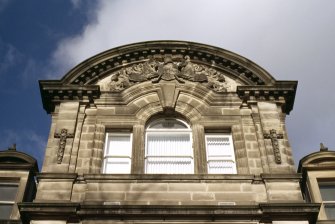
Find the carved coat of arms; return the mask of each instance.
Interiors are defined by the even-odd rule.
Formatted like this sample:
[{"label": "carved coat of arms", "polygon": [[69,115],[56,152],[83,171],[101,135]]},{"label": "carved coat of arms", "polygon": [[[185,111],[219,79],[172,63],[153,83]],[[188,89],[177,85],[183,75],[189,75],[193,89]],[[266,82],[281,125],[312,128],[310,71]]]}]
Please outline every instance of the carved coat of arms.
[{"label": "carved coat of arms", "polygon": [[208,67],[204,65],[200,65],[192,63],[189,56],[185,56],[181,62],[173,62],[172,57],[170,56],[164,56],[164,62],[160,62],[150,57],[146,62],[138,64],[122,69],[116,73],[112,74],[108,90],[114,92],[119,92],[137,83],[151,80],[153,83],[157,83],[161,80],[169,81],[176,80],[180,83],[185,83],[185,81],[197,82],[202,83],[216,92],[226,92],[229,86],[225,79],[224,75],[216,70]]}]

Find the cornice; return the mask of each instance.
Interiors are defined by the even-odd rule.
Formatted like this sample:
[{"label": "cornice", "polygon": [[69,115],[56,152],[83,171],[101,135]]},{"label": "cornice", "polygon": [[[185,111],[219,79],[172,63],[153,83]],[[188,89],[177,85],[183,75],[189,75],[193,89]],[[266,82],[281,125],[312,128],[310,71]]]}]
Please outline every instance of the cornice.
[{"label": "cornice", "polygon": [[237,93],[240,98],[249,102],[256,101],[272,101],[280,103],[282,107],[283,112],[289,114],[293,108],[296,92],[298,81],[276,81],[275,85],[267,86],[237,86]]},{"label": "cornice", "polygon": [[212,68],[228,72],[237,79],[243,80],[245,84],[262,85],[272,84],[274,80],[272,76],[262,68],[248,59],[227,50],[212,46],[198,43],[182,41],[150,41],[148,42],[144,42],[126,45],[108,50],[86,60],[68,72],[62,79],[62,83],[83,85],[92,84],[105,77],[106,73],[110,73],[120,69],[123,67],[138,63],[144,62],[151,57],[159,58],[165,55],[170,55],[175,58],[184,58],[185,56],[189,56],[192,62],[205,65],[211,66]]},{"label": "cornice", "polygon": [[301,159],[299,162],[298,168],[298,172],[304,172],[304,170],[316,170],[329,169],[334,167],[335,165],[335,151],[328,150],[330,151],[320,151],[309,154]]},{"label": "cornice", "polygon": [[[277,81],[266,71],[255,63],[235,53],[220,48],[198,43],[179,41],[149,41],[127,45],[111,49],[94,56],[81,63],[68,72],[61,80],[48,80],[40,81],[40,88],[44,109],[49,113],[53,111],[56,105],[62,101],[71,100],[77,100],[84,103],[93,102],[93,100],[99,98],[101,93],[108,94],[108,92],[119,91],[122,98],[127,95],[125,87],[119,88],[118,84],[122,79],[118,77],[128,69],[154,61],[159,68],[163,68],[165,58],[171,58],[175,66],[182,64],[187,60],[195,66],[200,66],[204,71],[202,75],[206,74],[208,78],[202,77],[208,81],[207,86],[201,89],[200,85],[193,85],[198,89],[208,95],[206,91],[214,90],[220,98],[226,94],[223,87],[224,81],[214,80],[209,81],[209,78],[213,79],[211,71],[216,71],[220,74],[234,80],[243,86],[237,86],[237,92],[240,98],[244,99],[248,96],[250,101],[255,100],[272,100],[282,104],[283,110],[287,114],[292,110],[293,106],[297,83],[294,81]],[[106,92],[96,84],[107,76],[113,74],[119,79],[112,80],[112,86],[116,88]],[[120,84],[125,85],[128,87],[136,84],[136,88],[141,83],[149,80],[155,83],[155,78],[147,77],[140,71],[139,81],[133,80],[128,86],[126,81]],[[176,77],[173,81],[185,83]],[[191,88],[187,85],[181,84],[182,88]],[[218,84],[222,89],[216,89]],[[126,77],[133,74],[125,74]],[[199,81],[191,80],[194,83]],[[210,86],[214,82],[215,86]]]},{"label": "cornice", "polygon": [[44,80],[39,82],[41,95],[44,109],[48,112],[47,113],[53,112],[56,104],[62,101],[71,100],[76,100],[80,102],[84,102],[86,103],[91,102],[95,99],[99,98],[100,94],[100,87],[97,85],[88,85],[84,86],[63,84],[63,83],[57,80]]},{"label": "cornice", "polygon": [[29,171],[38,172],[38,167],[37,160],[29,155],[25,153],[14,150],[3,150],[5,151],[0,151],[0,170],[25,170]]}]

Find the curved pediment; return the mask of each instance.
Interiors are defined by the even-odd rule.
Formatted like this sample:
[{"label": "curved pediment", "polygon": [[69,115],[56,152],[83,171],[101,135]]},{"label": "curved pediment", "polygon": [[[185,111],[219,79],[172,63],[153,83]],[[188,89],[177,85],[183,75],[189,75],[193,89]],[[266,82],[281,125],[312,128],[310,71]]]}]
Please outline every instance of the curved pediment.
[{"label": "curved pediment", "polygon": [[325,166],[335,166],[335,151],[320,151],[308,155],[304,157],[300,160],[298,168],[298,172],[299,172],[303,171],[301,170],[307,167],[320,167],[318,168]]},{"label": "curved pediment", "polygon": [[107,92],[112,94],[124,92],[125,89],[139,87],[141,83],[154,84],[173,82],[185,88],[194,87],[207,90],[211,93],[225,95],[221,93],[236,93],[241,99],[254,101],[261,100],[275,100],[281,102],[286,113],[290,112],[293,106],[297,82],[293,81],[277,81],[265,70],[253,62],[239,55],[223,49],[203,44],[181,41],[150,41],[122,46],[101,53],[88,59],[72,69],[60,80],[48,80],[40,81],[40,86],[44,108],[51,113],[54,109],[56,104],[64,100],[78,100],[85,103],[92,102],[100,97],[102,92]]},{"label": "curved pediment", "polygon": [[15,150],[6,150],[4,151],[0,151],[0,169],[33,169],[34,171],[38,171],[38,168],[36,159],[35,159],[29,155],[22,152],[19,152]]},{"label": "curved pediment", "polygon": [[[181,41],[150,41],[123,46],[106,51],[90,58],[80,64],[67,73],[61,80],[63,84],[81,85],[94,84],[101,80],[115,71],[141,64],[150,63],[153,61],[159,62],[163,62],[165,58],[170,57],[174,63],[182,63],[187,57],[190,62],[202,67],[209,68],[215,71],[225,73],[233,79],[238,81],[244,85],[270,85],[275,83],[275,79],[267,72],[262,68],[253,62],[235,53],[219,48],[207,45],[197,43]],[[140,76],[138,79],[144,78]]]}]

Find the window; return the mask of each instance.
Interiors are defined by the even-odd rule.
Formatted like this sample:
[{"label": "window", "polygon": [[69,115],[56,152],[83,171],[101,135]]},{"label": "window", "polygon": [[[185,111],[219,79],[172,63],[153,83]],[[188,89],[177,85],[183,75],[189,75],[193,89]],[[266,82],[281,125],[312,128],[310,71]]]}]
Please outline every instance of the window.
[{"label": "window", "polygon": [[112,133],[107,133],[106,138],[104,162],[103,169],[103,173],[120,174],[129,174],[131,169],[132,142],[132,133],[123,133],[119,132]]},{"label": "window", "polygon": [[153,121],[148,126],[146,130],[146,138],[145,161],[145,172],[152,174],[189,174],[194,173],[193,156],[191,129],[185,122],[178,119],[170,119],[166,118]]},{"label": "window", "polygon": [[205,137],[206,144],[207,160],[208,174],[236,174],[236,167],[234,151],[231,134],[224,134],[215,133],[211,134],[206,134]]},{"label": "window", "polygon": [[1,191],[0,198],[0,219],[10,219],[16,199],[16,197],[18,189],[18,185],[15,183],[0,183],[0,193]]},{"label": "window", "polygon": [[327,218],[327,219],[334,220],[335,220],[335,181],[320,181],[319,183],[318,181],[319,187],[319,188],[322,200],[323,207],[325,211]]}]

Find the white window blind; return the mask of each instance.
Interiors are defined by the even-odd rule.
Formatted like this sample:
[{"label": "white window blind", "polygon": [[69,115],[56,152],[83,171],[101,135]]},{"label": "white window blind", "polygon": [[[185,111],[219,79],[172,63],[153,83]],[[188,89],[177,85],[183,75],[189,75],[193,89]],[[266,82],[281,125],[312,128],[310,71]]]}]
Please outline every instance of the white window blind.
[{"label": "white window blind", "polygon": [[236,165],[233,145],[232,140],[232,136],[229,134],[205,134],[206,145],[207,157],[208,173],[213,174],[236,174]]},{"label": "white window blind", "polygon": [[103,173],[120,174],[129,174],[131,169],[132,142],[132,133],[108,133],[106,136],[105,151]]},{"label": "white window blind", "polygon": [[146,173],[157,174],[189,174],[194,172],[191,131],[189,127],[181,121],[173,119],[161,119],[161,120],[154,122],[147,128],[146,139],[146,152],[145,161]]}]

